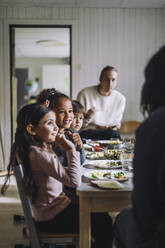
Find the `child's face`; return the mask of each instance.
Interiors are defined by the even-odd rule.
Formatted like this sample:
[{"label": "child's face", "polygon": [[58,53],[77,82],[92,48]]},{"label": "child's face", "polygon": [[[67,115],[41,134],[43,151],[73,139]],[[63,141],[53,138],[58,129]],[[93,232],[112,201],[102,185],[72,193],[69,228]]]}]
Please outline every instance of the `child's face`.
[{"label": "child's face", "polygon": [[70,100],[66,98],[60,98],[58,101],[58,103],[55,109],[56,117],[56,122],[59,128],[70,128],[72,122],[74,117],[73,113],[73,109],[71,100]]},{"label": "child's face", "polygon": [[84,117],[82,113],[75,113],[74,116],[73,123],[72,121],[71,128],[75,131],[79,131],[83,124],[83,121]]},{"label": "child's face", "polygon": [[40,121],[37,127],[34,127],[35,136],[40,139],[44,142],[48,142],[50,143],[54,142],[59,129],[56,123],[56,117],[54,112],[52,111],[51,111],[45,115]]}]

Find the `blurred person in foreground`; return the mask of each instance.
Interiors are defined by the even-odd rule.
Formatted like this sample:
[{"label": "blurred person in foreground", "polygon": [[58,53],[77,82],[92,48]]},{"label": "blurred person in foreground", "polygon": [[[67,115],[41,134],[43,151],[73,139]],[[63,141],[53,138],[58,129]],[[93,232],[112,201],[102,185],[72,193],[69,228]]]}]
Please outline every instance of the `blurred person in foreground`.
[{"label": "blurred person in foreground", "polygon": [[117,248],[165,248],[165,199],[164,195],[165,189],[165,46],[163,46],[149,61],[145,69],[145,82],[142,89],[141,96],[141,110],[144,116],[148,116],[137,130],[136,134],[135,153],[133,162],[134,172],[133,180],[134,186],[132,196],[132,206],[121,211],[121,212],[117,217],[114,225],[115,237],[115,244]]}]

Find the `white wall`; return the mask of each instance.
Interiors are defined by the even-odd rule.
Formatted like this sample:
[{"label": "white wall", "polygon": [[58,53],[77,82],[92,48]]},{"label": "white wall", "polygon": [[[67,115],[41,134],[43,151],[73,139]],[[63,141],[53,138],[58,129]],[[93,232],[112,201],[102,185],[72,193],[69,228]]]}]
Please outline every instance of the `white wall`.
[{"label": "white wall", "polygon": [[54,88],[59,91],[62,92],[67,95],[70,96],[70,65],[44,65],[42,69],[42,88]]},{"label": "white wall", "polygon": [[103,66],[109,64],[117,67],[119,71],[119,80],[118,89],[127,97],[127,105],[124,120],[132,119],[141,120],[142,117],[139,111],[139,107],[140,91],[143,80],[143,74],[144,66],[150,57],[159,47],[165,43],[165,10],[161,9],[115,9],[93,8],[15,8],[10,8],[4,7],[0,9],[0,95],[1,121],[5,138],[5,146],[6,152],[9,151],[10,143],[10,75],[9,67],[10,63],[9,58],[9,24],[69,24],[73,25],[72,35],[73,34],[72,60],[73,66],[72,72],[73,78],[72,86],[73,92],[73,98],[75,98],[79,90],[84,87],[98,82],[99,73]]},{"label": "white wall", "polygon": [[[68,59],[56,58],[21,58],[21,57],[16,59],[16,68],[28,68],[28,78],[31,79],[39,78],[39,91],[43,89],[43,78],[42,80],[43,74],[42,76],[43,65],[68,65]],[[47,86],[44,87],[48,88]]]}]

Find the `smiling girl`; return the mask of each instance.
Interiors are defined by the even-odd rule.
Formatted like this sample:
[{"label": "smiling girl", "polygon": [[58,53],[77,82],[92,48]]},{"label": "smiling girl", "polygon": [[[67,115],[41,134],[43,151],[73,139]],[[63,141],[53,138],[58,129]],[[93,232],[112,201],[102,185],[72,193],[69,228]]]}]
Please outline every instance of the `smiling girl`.
[{"label": "smiling girl", "polygon": [[[63,184],[74,188],[81,184],[81,177],[79,153],[75,149],[73,143],[66,139],[64,134],[58,134],[58,128],[56,124],[56,118],[55,113],[42,104],[30,104],[22,108],[18,114],[17,123],[17,127],[15,137],[15,142],[12,147],[11,151],[10,162],[8,166],[8,175],[1,191],[4,194],[7,188],[7,184],[12,168],[18,164],[17,160],[18,156],[23,166],[25,178],[25,192],[30,197],[36,223],[39,229],[44,230],[47,232],[56,232],[57,230],[60,232],[67,228],[68,233],[78,229],[77,216],[77,212],[71,204],[71,200],[65,194],[63,191]],[[65,150],[67,156],[68,168],[66,169],[62,166],[57,156],[52,149],[52,143],[56,141],[61,149]],[[69,227],[63,227],[63,223],[67,220],[69,221]],[[70,222],[71,216],[75,221]]]},{"label": "smiling girl", "polygon": [[[19,157],[23,166],[25,178],[25,191],[31,201],[37,228],[41,231],[49,233],[79,233],[79,208],[77,205],[73,205],[70,198],[63,193],[63,186],[65,185],[75,188],[81,184],[81,173],[79,153],[75,149],[73,143],[66,139],[64,134],[58,133],[58,128],[56,124],[56,118],[55,113],[42,104],[31,104],[23,107],[19,112],[17,120],[17,126],[14,143],[11,150],[10,161],[8,167],[8,174],[0,193],[4,194],[8,186],[8,181],[13,167],[18,165],[17,158]],[[91,213],[91,234],[95,241],[93,248],[99,248],[103,246],[105,248],[112,248],[112,221],[107,213]],[[52,143],[57,142],[59,147],[65,151],[67,156],[68,165],[67,169],[62,166],[57,155],[55,153],[52,148]],[[100,226],[104,229],[103,232],[100,232]]]},{"label": "smiling girl", "polygon": [[[55,112],[56,116],[56,122],[59,129],[59,133],[64,133],[65,137],[71,141],[72,141],[75,146],[76,150],[80,152],[80,158],[81,164],[83,164],[85,160],[85,153],[81,139],[79,134],[71,129],[70,130],[71,125],[74,120],[73,108],[72,101],[68,96],[58,91],[57,91],[54,88],[42,90],[37,99],[38,102],[43,104],[51,109],[51,110]],[[67,167],[67,161],[65,151],[64,151],[56,144],[54,148],[54,150],[58,156],[62,164]]]}]

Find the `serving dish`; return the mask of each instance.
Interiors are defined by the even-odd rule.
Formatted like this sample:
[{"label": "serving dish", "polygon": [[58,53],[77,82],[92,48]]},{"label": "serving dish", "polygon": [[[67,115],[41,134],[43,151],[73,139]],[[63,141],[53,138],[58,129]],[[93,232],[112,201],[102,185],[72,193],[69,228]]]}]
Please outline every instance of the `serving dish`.
[{"label": "serving dish", "polygon": [[121,150],[111,149],[109,149],[104,151],[98,152],[87,152],[86,154],[86,158],[90,160],[95,160],[99,159],[104,160],[104,159],[113,160],[122,160],[122,155],[123,151]]},{"label": "serving dish", "polygon": [[120,160],[91,160],[93,161],[88,161],[88,165],[90,165],[87,167],[91,168],[94,167],[92,168],[107,169],[118,169],[122,168],[122,161]]},{"label": "serving dish", "polygon": [[99,140],[97,141],[99,145],[102,145],[110,149],[121,149],[124,145],[123,141],[122,141],[118,139],[111,139],[109,140]]},{"label": "serving dish", "polygon": [[86,154],[86,158],[90,160],[105,159],[104,152],[87,152]]},{"label": "serving dish", "polygon": [[113,160],[122,160],[122,155],[123,151],[121,150],[109,149],[104,152],[104,156],[106,159]]},{"label": "serving dish", "polygon": [[119,182],[124,182],[128,180],[128,177],[126,173],[122,171],[116,171],[114,172],[110,171],[109,173],[105,173],[103,176],[109,179],[111,179],[115,180]]},{"label": "serving dish", "polygon": [[123,185],[119,182],[111,179],[111,180],[106,181],[100,180],[94,180],[96,181],[92,180],[91,183],[91,184],[96,186],[100,188],[106,189],[110,189],[115,190],[124,188],[123,187]]},{"label": "serving dish", "polygon": [[91,170],[86,172],[82,175],[85,177],[92,180],[109,180],[109,179],[108,177],[104,177],[104,174],[109,173],[109,170],[105,171],[107,170]]},{"label": "serving dish", "polygon": [[91,170],[86,172],[82,175],[85,177],[91,180],[104,180],[104,181],[112,179],[117,181],[119,182],[123,182],[128,180],[128,177],[126,173],[120,170],[116,171],[110,170],[104,171],[106,170]]}]

